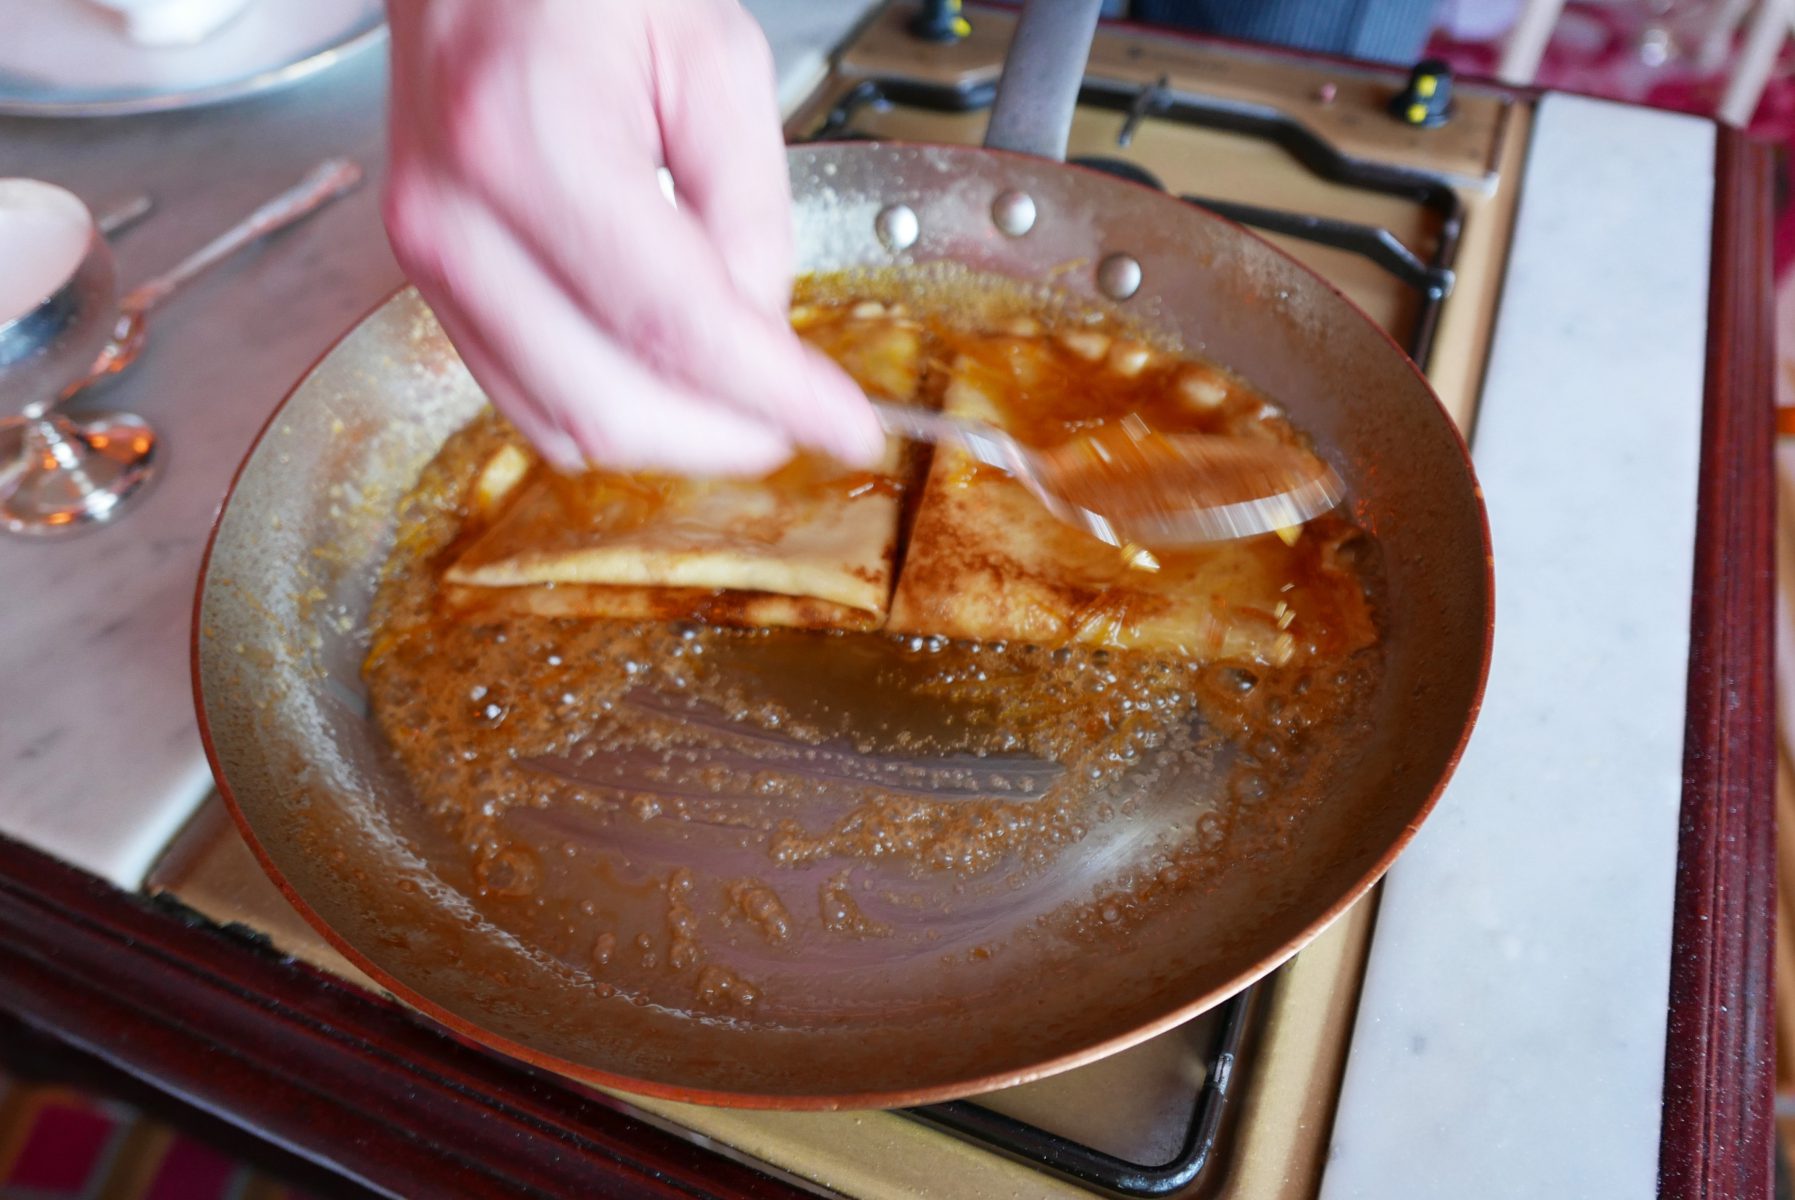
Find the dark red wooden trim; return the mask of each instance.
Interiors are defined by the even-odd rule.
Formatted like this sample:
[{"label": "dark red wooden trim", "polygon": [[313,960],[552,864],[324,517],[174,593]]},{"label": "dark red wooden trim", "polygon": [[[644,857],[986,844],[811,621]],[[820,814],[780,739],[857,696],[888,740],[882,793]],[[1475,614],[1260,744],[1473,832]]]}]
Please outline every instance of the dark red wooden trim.
[{"label": "dark red wooden trim", "polygon": [[1707,369],[1685,752],[1660,1168],[1660,1195],[1668,1200],[1738,1200],[1772,1195],[1774,1053],[1772,1016],[1775,861],[1774,564],[1772,187],[1770,150],[1723,129],[1718,149]]},{"label": "dark red wooden trim", "polygon": [[0,1011],[167,1094],[385,1195],[442,1197],[517,1197],[576,1196],[796,1198],[807,1194],[753,1168],[692,1145],[614,1107],[606,1098],[534,1069],[463,1045],[390,1003],[368,996],[300,963],[281,960],[259,943],[191,923],[16,843],[0,839]]}]

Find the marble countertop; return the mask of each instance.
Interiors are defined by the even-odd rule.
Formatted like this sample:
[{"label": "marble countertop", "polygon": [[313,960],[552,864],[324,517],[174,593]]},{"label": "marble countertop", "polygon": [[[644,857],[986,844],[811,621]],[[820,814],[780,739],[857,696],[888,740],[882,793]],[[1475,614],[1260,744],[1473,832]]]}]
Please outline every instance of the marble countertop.
[{"label": "marble countertop", "polygon": [[[0,171],[61,183],[98,208],[129,193],[148,192],[159,201],[155,215],[116,240],[120,277],[127,285],[164,269],[328,156],[349,155],[370,170],[362,187],[296,228],[224,264],[176,296],[154,318],[149,349],[130,373],[75,408],[122,408],[147,418],[162,435],[162,476],[132,512],[111,526],[48,543],[0,539],[0,830],[132,890],[211,785],[192,712],[188,633],[199,561],[213,515],[235,468],[273,406],[335,340],[403,281],[387,247],[376,204],[384,160],[385,56],[376,48],[286,90],[217,108],[105,120],[0,119]],[[873,0],[823,4],[799,0],[749,0],[774,49],[782,99],[792,104],[817,84],[832,49],[873,6]]]},{"label": "marble countertop", "polygon": [[1496,639],[1487,692],[1476,732],[1438,808],[1386,878],[1323,1189],[1323,1200],[1552,1196],[1644,1200],[1656,1195],[1684,729],[1706,340],[1715,126],[1695,119],[1556,94],[1541,101],[1473,447],[1491,521],[1496,573]]},{"label": "marble countertop", "polygon": [[829,56],[879,4],[878,0],[744,0],[759,20],[772,48],[778,76],[780,107],[788,114],[813,91],[826,74]]}]

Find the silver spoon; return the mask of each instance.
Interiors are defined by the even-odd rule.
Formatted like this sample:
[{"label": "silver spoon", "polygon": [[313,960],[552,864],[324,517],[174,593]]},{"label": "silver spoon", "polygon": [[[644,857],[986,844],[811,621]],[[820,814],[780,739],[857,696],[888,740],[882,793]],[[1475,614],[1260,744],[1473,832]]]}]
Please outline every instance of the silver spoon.
[{"label": "silver spoon", "polygon": [[[108,413],[72,418],[55,409],[99,379],[123,371],[135,361],[145,345],[148,313],[185,283],[242,247],[293,224],[355,187],[363,170],[350,160],[332,159],[313,168],[298,184],[272,199],[168,271],[118,299],[90,288],[82,294],[83,311],[65,296],[68,313],[60,326],[71,330],[95,319],[110,324],[109,337],[74,379],[37,380],[39,396],[14,416],[0,419],[0,529],[26,536],[52,535],[107,521],[119,515],[155,474],[157,437],[148,424],[132,414]],[[104,275],[110,286],[111,256],[96,228],[88,254],[76,277]]]},{"label": "silver spoon", "polygon": [[1081,438],[1047,450],[1033,449],[992,424],[875,399],[873,406],[887,432],[914,440],[951,445],[1017,479],[1053,516],[1113,546],[1171,548],[1254,536],[1296,526],[1335,507],[1344,496],[1344,485],[1332,468],[1313,454],[1270,441],[1202,435],[1158,435],[1125,421],[1113,434]]},{"label": "silver spoon", "polygon": [[298,184],[266,202],[242,220],[167,271],[129,291],[119,302],[119,313],[111,339],[85,377],[68,386],[63,398],[104,376],[121,372],[134,362],[145,345],[148,314],[187,282],[232,254],[291,225],[354,188],[363,177],[362,167],[349,159],[330,159],[315,166]]}]

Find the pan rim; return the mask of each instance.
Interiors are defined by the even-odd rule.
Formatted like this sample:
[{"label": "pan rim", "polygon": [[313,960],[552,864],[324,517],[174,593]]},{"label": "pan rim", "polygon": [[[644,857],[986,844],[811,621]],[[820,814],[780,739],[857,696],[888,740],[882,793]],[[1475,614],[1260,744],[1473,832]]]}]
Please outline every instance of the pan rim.
[{"label": "pan rim", "polygon": [[[323,940],[388,993],[429,1018],[461,1042],[494,1051],[588,1085],[661,1100],[752,1110],[807,1111],[898,1108],[940,1102],[1019,1085],[1095,1062],[1181,1025],[1264,978],[1309,944],[1377,884],[1427,821],[1455,773],[1480,715],[1491,663],[1495,615],[1494,564],[1488,515],[1466,437],[1446,411],[1423,372],[1384,329],[1332,283],[1248,228],[1149,188],[1074,164],[1046,164],[1102,177],[1106,184],[1131,186],[1195,212],[1257,242],[1304,273],[1346,305],[1359,320],[1371,327],[1420,383],[1450,435],[1472,489],[1481,561],[1483,619],[1474,684],[1459,734],[1432,788],[1399,835],[1340,896],[1279,945],[1225,982],[1199,994],[1154,1019],[1084,1047],[1028,1066],[915,1088],[841,1092],[745,1092],[644,1079],[574,1062],[488,1030],[404,984],[332,928],[290,884],[258,837],[227,779],[212,733],[202,675],[202,616],[218,537],[245,472],[289,404],[334,353],[375,314],[416,289],[404,283],[367,310],[315,358],[271,412],[240,461],[214,513],[196,583],[190,635],[190,669],[198,729],[208,765],[233,822],[266,875]],[[1045,162],[1027,155],[962,146],[902,142],[859,142],[790,147],[788,154],[878,146],[939,150],[955,155],[1000,156],[1040,167]]]}]

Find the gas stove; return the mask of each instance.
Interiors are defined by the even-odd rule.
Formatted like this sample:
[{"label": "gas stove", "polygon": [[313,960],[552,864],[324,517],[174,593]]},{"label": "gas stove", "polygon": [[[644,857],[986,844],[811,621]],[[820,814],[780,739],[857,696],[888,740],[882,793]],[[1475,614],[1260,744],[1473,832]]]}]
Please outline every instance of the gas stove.
[{"label": "gas stove", "polygon": [[[1770,153],[1709,122],[1658,112],[1106,24],[1091,56],[1071,154],[1246,222],[1331,281],[1415,355],[1472,444],[1490,515],[1497,578],[1495,651],[1480,724],[1440,805],[1380,886],[1258,986],[1182,1028],[1075,1071],[926,1112],[778,1113],[707,1109],[599,1092],[473,1047],[390,1002],[287,906],[213,797],[169,846],[210,781],[189,705],[188,618],[205,525],[257,426],[328,342],[398,284],[370,187],[176,301],[144,360],[105,400],[155,417],[179,458],[136,515],[70,543],[0,543],[9,688],[0,708],[0,1055],[47,1039],[385,1194],[1066,1197],[1138,1194],[1339,1199],[1583,1194],[1675,1200],[1769,1194],[1773,837]],[[147,277],[291,179],[295,164],[348,153],[378,172],[383,60],[365,54],[256,102],[113,121],[0,120],[9,168],[66,185],[92,202],[149,190],[160,215],[118,244],[122,270]],[[826,53],[875,1],[748,0],[773,45],[789,135],[979,141],[1012,11],[972,8],[959,41],[919,41],[899,0]]]},{"label": "gas stove", "polygon": [[[1527,102],[1495,88],[1457,87],[1444,124],[1414,125],[1389,109],[1412,81],[1403,73],[1106,24],[1098,34],[1070,138],[1071,161],[1168,191],[1256,230],[1333,282],[1424,366],[1451,414],[1468,432],[1484,367],[1531,112]],[[898,1113],[794,1115],[713,1110],[618,1096],[641,1116],[834,1192],[858,1197],[985,1194],[1248,1197],[1310,1197],[1318,1186],[1373,920],[1374,892],[1276,974],[1185,1026],[1093,1065],[997,1093]],[[786,124],[792,142],[857,138],[977,143],[1014,18],[1002,10],[968,10],[965,36],[947,43],[918,39],[906,5],[877,12],[834,59],[829,74]],[[266,931],[279,946],[361,980],[313,936],[264,881],[226,821],[209,812],[155,872],[150,887],[212,918]]]}]

